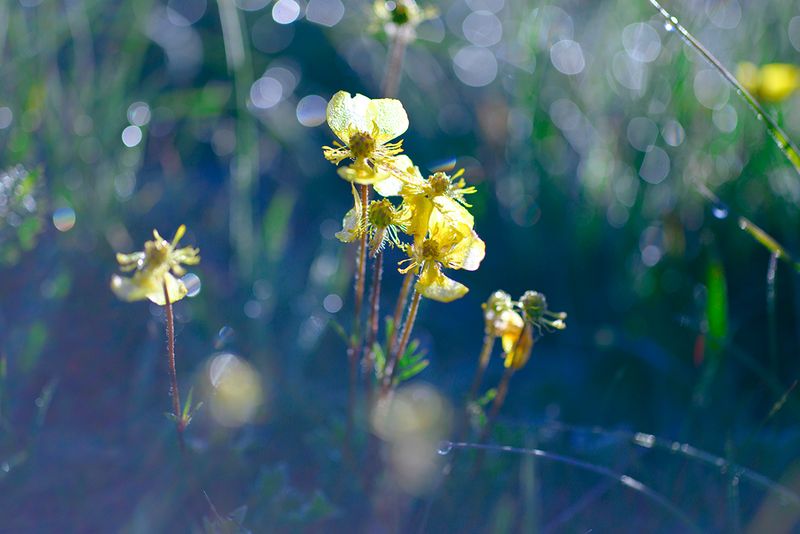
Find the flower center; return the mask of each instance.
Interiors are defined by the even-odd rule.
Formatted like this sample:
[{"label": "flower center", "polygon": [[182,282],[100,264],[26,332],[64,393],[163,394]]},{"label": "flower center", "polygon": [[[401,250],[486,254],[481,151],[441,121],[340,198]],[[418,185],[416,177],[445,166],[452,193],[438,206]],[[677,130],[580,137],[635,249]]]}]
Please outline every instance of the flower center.
[{"label": "flower center", "polygon": [[535,291],[526,291],[520,299],[520,303],[522,307],[529,319],[535,321],[541,318],[543,313],[546,311],[547,307],[546,299],[544,295]]},{"label": "flower center", "polygon": [[435,260],[439,258],[439,247],[438,243],[430,239],[425,239],[422,244],[422,258],[425,260]]},{"label": "flower center", "polygon": [[382,228],[386,228],[392,224],[394,212],[394,208],[390,201],[386,199],[382,199],[384,200],[372,202],[369,207],[368,218],[369,222],[373,227]]},{"label": "flower center", "polygon": [[431,192],[431,196],[437,196],[442,195],[446,193],[450,185],[450,179],[445,173],[441,172],[437,172],[429,177],[429,185]]},{"label": "flower center", "polygon": [[390,9],[392,22],[398,25],[406,24],[409,20],[410,16],[409,9],[402,0],[398,0],[397,2],[387,2],[387,7]]},{"label": "flower center", "polygon": [[350,137],[348,146],[352,154],[355,159],[361,159],[371,156],[375,149],[375,142],[369,134],[362,132],[357,132],[350,136]]}]

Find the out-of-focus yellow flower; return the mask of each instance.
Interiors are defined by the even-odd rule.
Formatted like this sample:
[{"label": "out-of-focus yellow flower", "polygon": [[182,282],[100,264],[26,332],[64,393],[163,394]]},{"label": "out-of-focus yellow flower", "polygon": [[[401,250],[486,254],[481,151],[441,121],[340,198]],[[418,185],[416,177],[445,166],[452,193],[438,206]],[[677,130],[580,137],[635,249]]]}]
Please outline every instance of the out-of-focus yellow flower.
[{"label": "out-of-focus yellow flower", "polygon": [[531,326],[521,326],[518,331],[509,330],[506,334],[502,336],[502,344],[505,355],[505,360],[504,364],[506,368],[520,369],[527,363],[530,357],[534,343]]},{"label": "out-of-focus yellow flower", "polygon": [[400,157],[398,162],[401,173],[396,173],[375,185],[375,191],[384,196],[401,196],[411,212],[411,220],[407,231],[418,242],[425,237],[429,226],[441,220],[458,225],[465,225],[472,229],[475,220],[466,208],[472,206],[466,202],[465,195],[477,192],[473,186],[467,186],[463,177],[463,168],[451,176],[443,172],[436,172],[427,179],[423,178],[418,167],[414,166],[410,159]]},{"label": "out-of-focus yellow flower", "polygon": [[377,24],[372,28],[375,32],[378,27],[382,27],[388,36],[394,36],[401,28],[405,28],[411,33],[410,37],[414,38],[414,30],[420,23],[438,16],[438,11],[435,7],[431,6],[424,8],[420,8],[414,0],[376,0],[373,5],[373,11]]},{"label": "out-of-focus yellow flower", "polygon": [[472,228],[465,225],[452,225],[439,220],[431,224],[428,237],[411,245],[406,246],[409,258],[400,262],[408,264],[398,270],[404,274],[414,269],[418,269],[419,277],[415,286],[422,296],[442,302],[449,302],[457,299],[468,293],[468,287],[449,278],[442,273],[442,268],[476,270],[485,256],[485,245]]},{"label": "out-of-focus yellow flower", "polygon": [[121,300],[132,301],[148,299],[158,305],[165,305],[164,286],[166,286],[170,302],[181,300],[187,293],[187,288],[181,280],[174,276],[183,276],[186,272],[182,265],[196,265],[200,262],[199,249],[190,247],[175,248],[185,233],[186,227],[182,224],[177,230],[171,243],[161,237],[157,231],[153,230],[154,240],[145,242],[144,251],[127,254],[118,253],[116,258],[123,272],[134,272],[131,278],[114,275],[111,281],[111,289]]},{"label": "out-of-focus yellow flower", "polygon": [[743,62],[738,65],[736,74],[737,78],[747,90],[759,99],[768,102],[779,102],[784,100],[800,87],[800,67],[791,64],[777,63],[766,64],[759,67],[751,62]]},{"label": "out-of-focus yellow flower", "polygon": [[409,123],[407,115],[400,101],[395,99],[372,99],[360,94],[353,96],[344,91],[338,91],[330,100],[327,107],[327,122],[332,131],[345,145],[335,142],[333,147],[323,146],[324,157],[336,165],[346,159],[351,159],[354,163],[338,170],[341,177],[349,181],[361,184],[372,184],[383,180],[393,171],[395,158],[402,150],[402,141],[391,143],[390,141],[401,135],[408,129]]}]

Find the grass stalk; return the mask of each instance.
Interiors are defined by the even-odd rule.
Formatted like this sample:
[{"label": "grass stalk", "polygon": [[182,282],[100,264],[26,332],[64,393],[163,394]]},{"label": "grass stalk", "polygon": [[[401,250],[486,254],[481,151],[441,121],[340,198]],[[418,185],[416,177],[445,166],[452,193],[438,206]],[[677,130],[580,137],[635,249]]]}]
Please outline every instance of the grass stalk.
[{"label": "grass stalk", "polygon": [[475,399],[477,395],[486,369],[488,365],[494,343],[494,337],[488,334],[487,333],[484,337],[483,345],[480,353],[478,365],[467,400],[467,404]]},{"label": "grass stalk", "polygon": [[778,348],[776,302],[776,279],[778,254],[774,253],[770,254],[766,278],[766,299],[768,330],[768,346],[770,358],[770,369],[774,374],[778,375]]},{"label": "grass stalk", "polygon": [[669,30],[674,29],[680,34],[684,41],[696,51],[717,70],[722,77],[726,80],[745,101],[759,121],[763,121],[770,136],[798,174],[800,174],[800,151],[784,131],[756,99],[712,53],[679,23],[678,19],[663,8],[657,0],[649,0],[665,20],[665,27]]}]

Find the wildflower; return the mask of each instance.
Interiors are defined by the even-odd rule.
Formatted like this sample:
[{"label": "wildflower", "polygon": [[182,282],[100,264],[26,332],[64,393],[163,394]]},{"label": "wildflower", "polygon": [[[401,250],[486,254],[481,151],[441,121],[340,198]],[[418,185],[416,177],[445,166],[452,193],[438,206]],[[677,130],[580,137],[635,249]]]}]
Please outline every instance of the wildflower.
[{"label": "wildflower", "polygon": [[332,131],[345,145],[335,142],[333,147],[323,147],[324,157],[336,165],[347,159],[353,160],[353,164],[339,169],[340,176],[349,181],[361,184],[373,184],[388,177],[394,166],[395,157],[402,151],[402,141],[391,143],[390,141],[401,135],[407,130],[409,123],[406,113],[400,101],[393,99],[370,99],[358,93],[353,97],[345,91],[338,91],[331,99],[327,107],[327,122]]},{"label": "wildflower", "polygon": [[744,62],[737,65],[737,77],[744,87],[759,99],[769,102],[781,102],[790,96],[800,85],[800,67],[790,64],[777,63],[765,64],[760,67],[750,62]]},{"label": "wildflower", "polygon": [[123,272],[135,271],[131,278],[114,275],[111,281],[111,288],[118,297],[127,301],[133,301],[147,299],[159,305],[165,305],[164,286],[172,303],[182,299],[188,291],[184,283],[175,276],[182,276],[186,272],[182,265],[194,265],[200,262],[199,249],[190,247],[176,248],[176,246],[185,233],[186,227],[182,224],[177,230],[172,242],[168,242],[160,236],[157,230],[153,230],[154,240],[145,242],[144,251],[135,252],[130,254],[117,254],[116,258]]},{"label": "wildflower", "polygon": [[[389,36],[394,36],[402,28],[411,33],[411,37],[413,37],[414,31],[418,25],[426,20],[434,18],[438,15],[438,10],[434,7],[430,6],[425,8],[420,8],[414,0],[398,0],[392,1],[380,0],[376,0],[373,5],[373,12],[376,20],[379,24]],[[374,26],[372,29],[377,30]]]},{"label": "wildflower", "polygon": [[532,328],[528,325],[521,326],[516,332],[509,330],[502,338],[502,344],[505,355],[504,367],[516,370],[521,369],[529,361],[534,343]]},{"label": "wildflower", "polygon": [[398,231],[405,231],[410,218],[409,211],[406,206],[395,207],[388,199],[372,201],[368,205],[366,218],[362,218],[362,207],[361,200],[353,186],[352,190],[354,205],[343,218],[342,229],[334,235],[341,241],[347,243],[355,241],[366,231],[369,238],[370,255],[373,256],[388,243],[400,246]]},{"label": "wildflower", "polygon": [[396,173],[375,185],[375,191],[384,196],[402,196],[404,204],[408,205],[411,212],[411,222],[407,231],[419,242],[426,235],[429,225],[435,221],[443,219],[455,224],[462,224],[472,228],[474,224],[474,219],[467,209],[472,206],[465,200],[465,195],[476,193],[475,187],[466,187],[466,181],[462,178],[463,168],[451,176],[443,172],[436,172],[427,179],[423,178],[418,167],[414,166],[410,159],[406,158],[397,163],[409,163],[406,167],[401,166],[402,173]]},{"label": "wildflower", "polygon": [[442,273],[442,268],[476,270],[485,256],[485,245],[472,228],[465,225],[448,224],[443,221],[436,221],[431,224],[428,237],[423,240],[406,246],[409,258],[400,262],[408,264],[398,270],[404,274],[417,268],[419,276],[415,287],[423,297],[442,302],[450,302],[463,296],[469,290],[466,286],[449,278]]},{"label": "wildflower", "polygon": [[518,303],[524,315],[525,320],[540,330],[543,328],[549,330],[551,329],[562,330],[566,328],[565,320],[568,314],[561,312],[553,312],[548,309],[545,295],[536,291],[529,290],[523,294]]}]

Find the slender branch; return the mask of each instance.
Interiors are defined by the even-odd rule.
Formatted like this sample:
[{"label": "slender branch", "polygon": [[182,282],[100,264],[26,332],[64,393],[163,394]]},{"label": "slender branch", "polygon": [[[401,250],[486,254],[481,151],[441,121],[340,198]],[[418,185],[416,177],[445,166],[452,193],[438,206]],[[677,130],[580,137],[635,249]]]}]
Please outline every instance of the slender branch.
[{"label": "slender branch", "polygon": [[411,301],[398,348],[390,355],[384,374],[383,390],[384,394],[388,392],[392,384],[397,364],[405,351],[410,339],[422,294],[415,290]]},{"label": "slender branch", "polygon": [[173,409],[173,414],[175,418],[179,444],[182,451],[185,451],[184,434],[185,423],[182,416],[180,398],[177,379],[175,354],[174,339],[174,325],[173,310],[168,291],[166,281],[164,281],[162,287],[165,300],[166,322],[166,327],[169,371],[170,377],[170,391],[172,399]]},{"label": "slender branch", "polygon": [[800,174],[800,152],[797,147],[775,121],[748,90],[736,79],[734,75],[723,66],[721,62],[678,22],[677,18],[673,16],[661,6],[657,0],[649,0],[665,20],[665,27],[677,30],[684,40],[715,68],[734,88],[738,94],[740,94],[759,120],[763,120],[771,137],[798,174]]},{"label": "slender branch", "polygon": [[365,353],[362,370],[364,377],[367,390],[370,391],[372,387],[374,372],[374,352],[373,348],[377,340],[379,326],[380,300],[380,296],[383,268],[383,251],[379,250],[375,256],[373,262],[372,281],[371,285],[370,300],[369,317],[367,325],[367,339],[365,347]]}]

